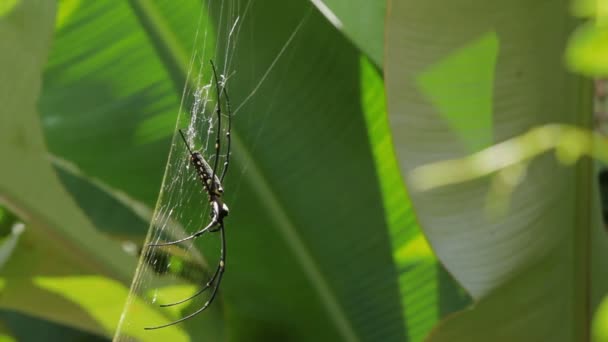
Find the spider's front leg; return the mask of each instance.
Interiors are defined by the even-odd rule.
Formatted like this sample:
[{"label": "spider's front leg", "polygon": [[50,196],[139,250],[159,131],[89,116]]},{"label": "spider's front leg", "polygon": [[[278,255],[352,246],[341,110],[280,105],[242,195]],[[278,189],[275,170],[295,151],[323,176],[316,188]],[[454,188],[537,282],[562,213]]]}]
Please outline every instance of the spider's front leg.
[{"label": "spider's front leg", "polygon": [[169,242],[159,243],[152,243],[147,245],[150,247],[155,247],[173,245],[196,238],[204,234],[209,231],[213,232],[218,230],[216,229],[212,229],[213,227],[218,225],[219,221],[218,222],[217,216],[214,216],[209,224],[204,228],[187,237],[177,240]]}]

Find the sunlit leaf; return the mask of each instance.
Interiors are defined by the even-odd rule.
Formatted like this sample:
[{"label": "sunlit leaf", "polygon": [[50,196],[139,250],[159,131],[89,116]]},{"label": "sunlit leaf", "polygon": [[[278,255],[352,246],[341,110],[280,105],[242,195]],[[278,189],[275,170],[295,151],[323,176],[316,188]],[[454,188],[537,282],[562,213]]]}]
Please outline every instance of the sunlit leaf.
[{"label": "sunlit leaf", "polygon": [[352,0],[310,0],[317,8],[335,28],[341,31],[364,53],[378,66],[382,68],[384,53],[384,28],[386,9],[386,0],[380,0],[372,1],[360,0],[356,1]]},{"label": "sunlit leaf", "polygon": [[123,251],[120,246],[97,231],[62,186],[48,158],[37,112],[35,108],[40,90],[42,68],[45,64],[54,25],[55,11],[55,2],[22,1],[7,15],[0,19],[0,49],[6,52],[0,55],[1,78],[0,87],[0,100],[3,104],[0,110],[0,156],[4,162],[0,172],[0,198],[7,207],[25,221],[28,228],[12,249],[11,256],[3,267],[0,306],[74,325],[96,333],[110,335],[113,331],[100,328],[94,320],[83,319],[77,302],[71,308],[61,299],[52,296],[31,284],[34,275],[98,273],[128,282],[134,269],[135,259]]},{"label": "sunlit leaf", "polygon": [[[469,160],[473,163],[452,164],[449,170],[431,175],[437,180],[458,177],[472,170],[487,171],[485,161],[478,158],[483,153],[488,161],[499,162],[515,156],[497,145],[471,156],[471,141],[486,141],[489,134],[497,144],[549,123],[574,124],[588,128],[591,93],[588,84],[566,73],[561,57],[574,22],[569,16],[567,1],[536,3],[517,1],[499,3],[462,0],[448,3],[441,2],[392,1],[389,7],[386,73],[388,107],[401,173],[410,189],[415,189],[418,180],[430,175],[418,172],[416,178],[410,171],[433,162]],[[429,190],[411,192],[412,202],[422,228],[443,264],[476,301],[471,308],[443,320],[427,338],[431,341],[589,341],[591,317],[586,302],[595,308],[606,289],[606,277],[600,266],[606,259],[606,236],[599,223],[590,161],[586,160],[573,166],[564,166],[563,161],[573,162],[590,149],[588,134],[565,136],[566,145],[553,141],[553,147],[562,152],[559,162],[553,154],[539,153],[520,169],[511,169],[509,174],[497,169],[490,176],[502,177],[502,188],[496,186],[490,177],[472,177]],[[506,194],[508,203],[487,203],[492,192]],[[472,128],[463,139],[462,126],[455,126],[453,121]],[[456,56],[476,63],[449,63]],[[485,37],[493,37],[493,44],[480,44]],[[433,73],[435,82],[419,82]],[[493,211],[485,209],[496,204]]]},{"label": "sunlit leaf", "polygon": [[608,75],[608,64],[606,61],[608,57],[608,25],[599,26],[592,23],[588,22],[577,29],[572,35],[567,51],[567,60],[570,68],[579,73],[590,76],[600,77]]}]

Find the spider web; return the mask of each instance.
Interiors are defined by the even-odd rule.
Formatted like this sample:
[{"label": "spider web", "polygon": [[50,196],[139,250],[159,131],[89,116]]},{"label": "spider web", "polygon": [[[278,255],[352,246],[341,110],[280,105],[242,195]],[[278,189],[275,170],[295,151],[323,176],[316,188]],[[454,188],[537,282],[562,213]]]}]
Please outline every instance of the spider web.
[{"label": "spider web", "polygon": [[[184,238],[206,226],[210,221],[210,213],[207,195],[194,169],[190,164],[188,150],[178,133],[174,135],[160,193],[130,292],[114,337],[114,341],[134,341],[133,332],[144,332],[144,328],[166,324],[188,315],[204,305],[208,299],[211,289],[182,304],[158,309],[155,321],[149,321],[150,315],[141,315],[142,310],[180,301],[191,296],[207,283],[215,270],[219,260],[220,248],[219,234],[208,233],[197,239],[171,246],[147,248],[147,244],[164,242]],[[239,120],[239,112],[247,102],[253,99],[279,59],[284,58],[308,15],[303,15],[300,22],[294,24],[293,30],[257,81],[243,98],[235,98],[230,94],[231,82],[239,79],[239,71],[234,58],[244,26],[254,27],[253,17],[248,15],[256,0],[208,0],[202,2],[186,82],[183,90],[176,129],[182,129],[192,150],[201,152],[212,168],[215,162],[215,137],[219,132],[221,149],[218,161],[218,177],[222,174],[227,155],[228,104],[223,93],[218,104],[214,78],[210,60],[214,62],[217,69],[220,91],[226,87],[231,103],[233,124]],[[247,168],[247,163],[236,166],[232,160],[224,185],[225,192],[231,192],[229,206],[237,200],[241,180]],[[216,299],[207,310],[196,318],[180,324],[209,324],[202,328],[217,329],[212,323],[221,311],[221,286]],[[168,330],[173,334],[184,328],[177,325],[147,333],[160,339]],[[250,132],[254,138],[260,135],[264,128],[265,117],[263,113],[256,119],[260,128],[255,132]],[[221,127],[214,111],[219,104],[221,111]],[[238,153],[232,143],[232,154]],[[272,107],[272,99],[267,99]]]}]

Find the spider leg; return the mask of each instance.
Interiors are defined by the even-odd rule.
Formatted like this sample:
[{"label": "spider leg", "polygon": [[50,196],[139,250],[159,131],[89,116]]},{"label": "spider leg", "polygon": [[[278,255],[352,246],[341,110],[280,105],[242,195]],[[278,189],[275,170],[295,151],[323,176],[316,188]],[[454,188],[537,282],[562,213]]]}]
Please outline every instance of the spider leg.
[{"label": "spider leg", "polygon": [[210,179],[215,179],[215,175],[217,174],[217,170],[220,153],[221,148],[220,145],[221,123],[221,110],[220,91],[220,87],[215,66],[212,60],[210,60],[213,72],[215,82],[216,94],[216,102],[217,100],[216,108],[216,112],[218,120],[218,124],[216,140],[215,149],[215,157],[213,169],[213,173]]},{"label": "spider leg", "polygon": [[226,106],[228,113],[228,126],[226,134],[227,146],[227,152],[223,170],[220,178],[220,182],[223,183],[224,178],[227,172],[229,166],[231,150],[231,118],[232,116],[230,103],[228,95],[225,86],[223,89],[223,93],[226,100]]},{"label": "spider leg", "polygon": [[155,247],[173,245],[189,240],[196,238],[211,230],[211,228],[212,228],[219,223],[217,219],[217,217],[214,217],[210,223],[204,228],[187,237],[177,240],[169,242],[160,243],[148,244],[149,247]]},{"label": "spider leg", "polygon": [[[219,274],[223,272],[225,264],[225,248],[223,247],[222,248],[220,259],[213,275],[206,284],[205,286],[200,289],[194,294],[187,298],[174,303],[159,305],[162,307],[167,307],[176,305],[181,304],[194,298],[201,294],[214,285],[216,285],[212,287],[216,288],[219,287],[219,279],[217,284],[214,283]],[[218,225],[218,229],[222,232],[221,236],[222,240],[222,247],[225,246],[224,239],[223,224]]]},{"label": "spider leg", "polygon": [[206,284],[205,286],[200,289],[194,294],[189,297],[186,298],[177,302],[166,304],[162,304],[159,306],[164,307],[168,307],[184,303],[196,297],[204,292],[208,289],[213,285],[216,278],[219,273],[220,267],[219,263],[213,275]]},{"label": "spider leg", "polygon": [[[143,329],[147,330],[151,330],[158,329],[174,325],[184,321],[193,317],[206,310],[216,297],[217,291],[221,282],[224,271],[225,265],[226,256],[225,233],[224,229],[223,222],[220,222],[221,242],[221,255],[218,270],[217,277],[217,281],[212,288],[212,292],[209,298],[205,304],[200,308],[196,311],[178,320],[163,325],[152,327],[147,327]],[[187,299],[191,299],[193,296]],[[199,294],[197,293],[195,296]]]}]

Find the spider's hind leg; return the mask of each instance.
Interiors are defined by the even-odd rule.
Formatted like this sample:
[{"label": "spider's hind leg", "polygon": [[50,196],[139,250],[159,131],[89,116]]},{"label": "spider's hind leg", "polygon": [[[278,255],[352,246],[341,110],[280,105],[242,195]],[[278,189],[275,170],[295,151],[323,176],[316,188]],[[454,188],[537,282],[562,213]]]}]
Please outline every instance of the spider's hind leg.
[{"label": "spider's hind leg", "polygon": [[204,287],[194,295],[184,300],[175,303],[164,305],[162,306],[169,306],[179,304],[187,301],[195,297],[204,292],[207,288],[213,288],[210,296],[203,306],[194,312],[180,319],[167,324],[153,327],[146,327],[145,330],[152,330],[166,327],[174,325],[194,317],[208,308],[215,298],[222,279],[225,267],[226,255],[225,233],[223,224],[221,221],[219,224],[221,235],[221,251],[220,260],[214,276],[212,278],[207,284],[212,284],[214,286]]},{"label": "spider's hind leg", "polygon": [[214,179],[217,174],[218,163],[220,156],[221,147],[220,142],[220,136],[222,127],[221,122],[221,115],[222,117],[221,109],[220,86],[215,65],[211,59],[210,62],[212,69],[215,82],[216,94],[216,102],[215,111],[217,115],[217,125],[218,125],[216,138],[215,143],[215,156],[213,164],[213,171],[211,179]]},{"label": "spider's hind leg", "polygon": [[226,100],[226,104],[228,115],[228,125],[226,133],[227,149],[226,158],[224,163],[224,167],[221,174],[220,178],[220,182],[224,183],[223,182],[228,169],[230,163],[231,151],[231,128],[232,124],[231,123],[232,115],[230,102],[226,88],[223,88],[223,93]]},{"label": "spider's hind leg", "polygon": [[217,230],[218,229],[212,229],[213,227],[218,225],[218,220],[214,218],[210,223],[209,225],[202,229],[187,237],[177,240],[168,242],[160,243],[151,243],[146,246],[151,247],[156,247],[172,245],[178,244],[182,242],[197,238],[198,237],[206,233],[207,232],[213,232]]},{"label": "spider's hind leg", "polygon": [[184,303],[198,296],[210,288],[214,288],[219,286],[219,280],[217,284],[216,285],[215,281],[217,277],[220,272],[221,267],[221,261],[216,268],[215,272],[205,285],[205,286],[200,289],[194,294],[189,297],[188,297],[177,302],[166,304],[162,304],[159,306],[164,307],[168,307]]}]

